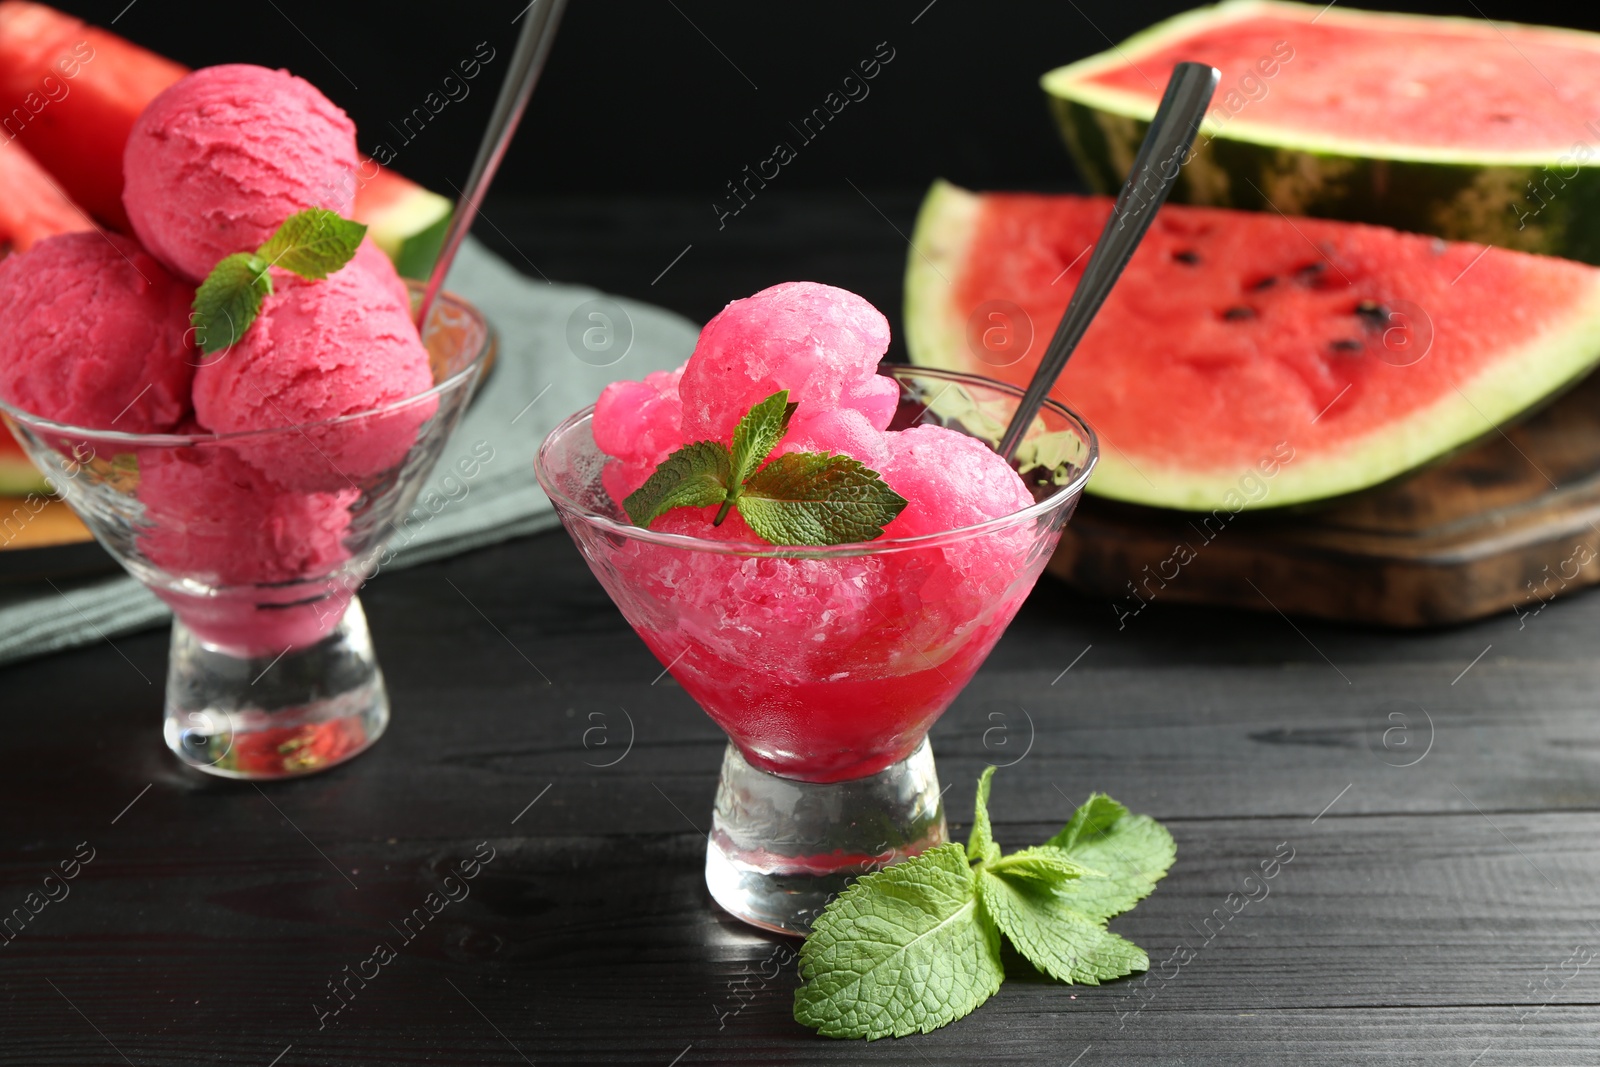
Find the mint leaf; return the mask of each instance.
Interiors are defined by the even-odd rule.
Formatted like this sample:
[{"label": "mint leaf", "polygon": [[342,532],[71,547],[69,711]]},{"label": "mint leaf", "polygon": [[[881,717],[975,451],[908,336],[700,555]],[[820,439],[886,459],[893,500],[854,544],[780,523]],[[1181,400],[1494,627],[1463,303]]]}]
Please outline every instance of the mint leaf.
[{"label": "mint leaf", "polygon": [[286,219],[256,253],[270,264],[311,279],[320,280],[345,266],[355,254],[367,230],[366,225],[344,219],[331,210],[312,208],[297,213]]},{"label": "mint leaf", "polygon": [[1079,878],[1104,878],[1104,873],[1083,866],[1070,859],[1066,852],[1051,846],[1038,846],[1015,852],[987,863],[984,869],[1007,877],[1024,879],[1055,887]]},{"label": "mint leaf", "polygon": [[981,774],[976,791],[974,820],[966,848],[969,862],[998,862],[1001,857],[1001,848],[993,840],[991,823],[987,808],[995,766],[987,766]]},{"label": "mint leaf", "polygon": [[782,438],[798,405],[787,401],[788,390],[781,390],[752,407],[737,425],[733,435],[731,452],[733,477],[732,484],[736,487],[741,486],[768,456]]},{"label": "mint leaf", "polygon": [[673,452],[659,465],[642,486],[624,500],[624,508],[633,524],[646,527],[664,512],[679,507],[704,507],[725,502],[730,484],[730,464],[728,450],[717,442],[703,441],[687,445]]},{"label": "mint leaf", "polygon": [[878,474],[850,457],[828,453],[786,453],[775,458],[747,481],[736,501],[742,516],[757,534],[773,544],[822,546],[873,540],[883,534],[883,527],[893,520],[907,504]]},{"label": "mint leaf", "polygon": [[767,457],[783,436],[798,404],[787,403],[788,390],[780,390],[750,408],[737,424],[732,438],[731,459],[732,474],[729,491],[713,521],[713,525],[720,525],[741,494],[745,482]]},{"label": "mint leaf", "polygon": [[229,348],[241,338],[260,312],[264,298],[274,292],[265,260],[252,253],[236,253],[221,260],[197,289],[192,304],[191,324],[195,329],[195,340],[202,353],[209,355]]},{"label": "mint leaf", "polygon": [[1105,874],[1105,878],[1082,878],[1073,887],[1073,907],[1091,919],[1104,920],[1126,911],[1150,893],[1175,861],[1176,846],[1167,830],[1148,816],[1131,814],[1124,806],[1098,792],[1078,808],[1069,823],[1045,844],[1061,850],[1070,860]]},{"label": "mint leaf", "polygon": [[1128,813],[1127,808],[1105,794],[1093,793],[1084,803],[1077,808],[1062,830],[1051,838],[1051,844],[1066,851],[1071,851],[1080,840],[1093,839],[1102,835]]},{"label": "mint leaf", "polygon": [[1092,984],[1149,968],[1146,953],[1104,928],[1104,920],[1098,921],[1071,908],[1080,879],[1106,877],[1088,870],[1059,848],[1044,845],[1003,856],[994,840],[987,805],[995,767],[986,768],[978,783],[974,824],[967,848],[969,859],[976,863],[980,902],[996,926],[1037,969],[1059,980]]},{"label": "mint leaf", "polygon": [[1132,943],[1105,929],[1103,920],[1096,920],[1072,908],[1079,888],[1097,880],[1092,878],[1073,878],[1057,883],[1024,876],[1021,865],[1007,870],[985,867],[978,869],[979,894],[985,911],[1018,951],[1042,972],[1062,981],[1093,985],[1149,968],[1147,954]]},{"label": "mint leaf", "polygon": [[800,952],[801,987],[795,992],[794,1019],[826,1036],[870,1039],[929,1032],[971,1012],[997,991],[1003,979],[999,934],[977,901],[974,873],[960,844],[945,844],[857,881],[823,910]]}]

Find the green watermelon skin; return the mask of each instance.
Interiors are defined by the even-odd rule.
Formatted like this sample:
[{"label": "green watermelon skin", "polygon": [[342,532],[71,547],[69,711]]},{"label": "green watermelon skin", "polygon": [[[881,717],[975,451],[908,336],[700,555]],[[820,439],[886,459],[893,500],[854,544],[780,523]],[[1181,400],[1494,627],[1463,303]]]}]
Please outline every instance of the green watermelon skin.
[{"label": "green watermelon skin", "polygon": [[[1226,137],[1201,135],[1192,158],[1181,169],[1171,197],[1175,202],[1353,221],[1600,264],[1600,166],[1515,166],[1410,161],[1287,148]],[[1080,173],[1093,191],[1105,194],[1118,192],[1150,123],[1100,110],[1072,100],[1051,97],[1052,111]]]},{"label": "green watermelon skin", "polygon": [[[1590,147],[1589,166],[1560,153],[1525,162],[1503,163],[1407,158],[1403,148],[1381,155],[1339,151],[1336,140],[1325,151],[1273,142],[1267,132],[1212,122],[1203,126],[1191,157],[1181,168],[1171,197],[1174,202],[1364,222],[1408,231],[1600,264],[1600,114],[1586,128],[1574,131],[1573,141]],[[1094,105],[1068,86],[1058,70],[1043,79],[1053,116],[1082,177],[1094,192],[1115,193],[1124,181],[1149,125],[1147,120]],[[1122,43],[1116,52],[1132,56],[1152,41],[1200,22],[1206,12],[1253,7],[1320,9],[1304,5],[1234,3],[1177,16]]]}]

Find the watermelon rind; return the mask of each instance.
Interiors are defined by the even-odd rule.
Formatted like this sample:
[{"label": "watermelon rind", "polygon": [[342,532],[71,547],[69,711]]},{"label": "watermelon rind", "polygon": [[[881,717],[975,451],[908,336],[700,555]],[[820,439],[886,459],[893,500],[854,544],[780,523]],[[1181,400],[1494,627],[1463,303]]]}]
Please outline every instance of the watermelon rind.
[{"label": "watermelon rind", "polygon": [[402,200],[384,205],[378,217],[365,219],[369,225],[369,235],[375,244],[389,256],[402,276],[422,280],[428,277],[439,253],[452,216],[454,205],[448,198],[416,186]]},{"label": "watermelon rind", "polygon": [[7,498],[26,497],[33,494],[48,494],[52,492],[51,488],[41,475],[30,467],[24,470],[22,465],[0,462],[0,497]]},{"label": "watermelon rind", "polygon": [[[1516,152],[1488,152],[1354,140],[1252,121],[1248,106],[1220,123],[1215,116],[1225,85],[1197,136],[1195,154],[1181,169],[1171,198],[1177,202],[1357,221],[1600,264],[1600,120],[1574,132],[1571,145]],[[1309,21],[1313,19],[1376,30],[1404,23],[1483,34],[1486,20],[1382,13],[1269,0],[1230,0],[1164,20],[1111,49],[1047,73],[1041,80],[1063,137],[1085,181],[1097,192],[1115,192],[1125,179],[1157,105],[1155,100],[1086,82],[1089,77],[1132,62],[1200,30],[1263,13]],[[1600,34],[1519,24],[1518,28],[1559,36],[1600,55]],[[1589,146],[1589,166],[1580,162],[1573,151],[1580,143]]]},{"label": "watermelon rind", "polygon": [[[1240,501],[1238,469],[1204,466],[1204,443],[1196,443],[1201,460],[1192,467],[1165,465],[1145,455],[1130,459],[1115,442],[1103,442],[1099,462],[1086,490],[1094,495],[1142,505],[1189,511],[1281,507],[1338,497],[1387,482],[1492,432],[1577,380],[1600,362],[1600,280],[1598,276],[1584,299],[1561,310],[1562,321],[1536,340],[1506,349],[1474,377],[1460,383],[1456,390],[1386,427],[1357,438],[1335,455],[1299,456],[1276,473],[1270,498]],[[942,180],[934,182],[921,207],[911,240],[905,279],[905,341],[913,364],[984,374],[986,368],[968,350],[965,317],[951,299],[952,288],[962,278],[967,249],[979,222],[983,197]],[[1040,327],[1053,333],[1054,322]]]},{"label": "watermelon rind", "polygon": [[445,211],[433,222],[400,240],[391,255],[398,273],[404,277],[425,281],[430,275],[440,253],[453,216],[453,207],[447,206]]},{"label": "watermelon rind", "polygon": [[[50,485],[39,471],[24,457],[13,452],[0,452],[0,497],[23,497],[32,494],[47,494],[52,492]],[[6,433],[4,427],[0,425],[0,433]]]}]

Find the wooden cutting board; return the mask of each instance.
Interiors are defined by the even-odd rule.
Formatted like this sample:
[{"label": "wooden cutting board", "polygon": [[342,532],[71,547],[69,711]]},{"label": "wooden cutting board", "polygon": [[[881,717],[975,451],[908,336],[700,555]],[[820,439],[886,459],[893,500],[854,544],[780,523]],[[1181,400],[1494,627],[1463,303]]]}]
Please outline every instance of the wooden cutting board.
[{"label": "wooden cutting board", "polygon": [[35,498],[28,499],[0,497],[0,550],[22,550],[85,542],[93,539],[88,529],[70,508],[60,500]]},{"label": "wooden cutting board", "polygon": [[1125,623],[1149,603],[1161,601],[1219,605],[1398,627],[1418,627],[1457,623],[1509,610],[1529,614],[1554,597],[1600,582],[1600,375],[1594,375],[1523,422],[1402,480],[1318,507],[1239,513],[1203,528],[1200,515],[1133,506],[1085,495],[1050,565],[1051,571],[1085,592],[1111,599],[1111,612]]}]

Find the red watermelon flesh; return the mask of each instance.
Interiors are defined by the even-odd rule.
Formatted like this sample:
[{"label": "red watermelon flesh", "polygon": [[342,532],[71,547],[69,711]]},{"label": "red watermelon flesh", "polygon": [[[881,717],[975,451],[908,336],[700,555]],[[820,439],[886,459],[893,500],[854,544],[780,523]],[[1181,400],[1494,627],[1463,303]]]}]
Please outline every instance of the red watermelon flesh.
[{"label": "red watermelon flesh", "polygon": [[57,178],[66,193],[100,219],[126,232],[127,220],[121,204],[122,151],[134,120],[152,98],[187,72],[183,66],[44,5],[8,0],[0,4],[0,112],[6,117],[7,129]]},{"label": "red watermelon flesh", "polygon": [[[1332,496],[1386,480],[1485,433],[1578,376],[1600,359],[1600,270],[1576,263],[1360,225],[1250,212],[1168,205],[1164,207],[1058,382],[1054,393],[1089,420],[1104,444],[1092,492],[1147,504],[1202,510],[1235,502],[1241,477],[1289,451],[1265,495],[1242,506],[1271,506]],[[907,269],[907,339],[914,362],[965,368],[1020,384],[1027,382],[1082,272],[1111,208],[1109,198],[1015,194],[975,195],[940,182],[924,204]],[[1017,362],[984,344],[971,322],[995,323],[991,301],[1017,306],[1031,323],[1032,345]]]},{"label": "red watermelon flesh", "polygon": [[18,143],[0,143],[0,246],[11,251],[25,251],[40,239],[57,234],[93,229],[94,225],[87,215],[67,198],[53,179]]},{"label": "red watermelon flesh", "polygon": [[1209,63],[1223,72],[1212,113],[1220,120],[1294,131],[1312,138],[1446,150],[1459,154],[1567,150],[1577,141],[1593,141],[1585,126],[1600,116],[1600,38],[1593,34],[1467,18],[1456,19],[1346,11],[1334,6],[1247,2],[1196,12],[1205,18],[1188,34],[1177,19],[1164,29],[1170,40],[1126,63],[1084,79],[1089,83],[1148,100],[1153,107],[1174,64],[1187,60]]},{"label": "red watermelon flesh", "polygon": [[[360,186],[356,192],[354,209],[357,214],[378,216],[400,205],[414,193],[417,187],[411,182],[392,171],[380,169],[374,177]],[[370,164],[368,170],[377,165]]]}]

